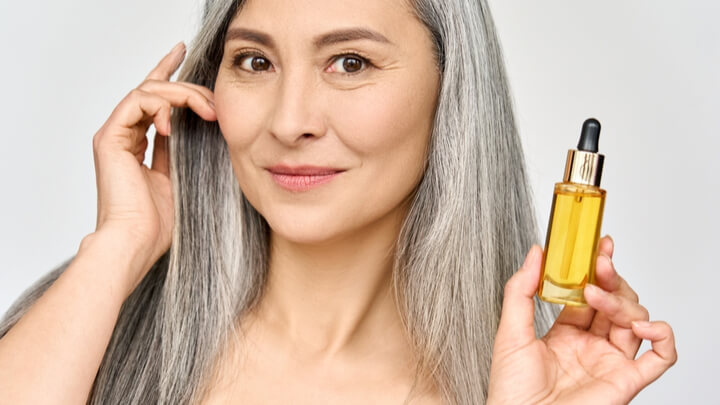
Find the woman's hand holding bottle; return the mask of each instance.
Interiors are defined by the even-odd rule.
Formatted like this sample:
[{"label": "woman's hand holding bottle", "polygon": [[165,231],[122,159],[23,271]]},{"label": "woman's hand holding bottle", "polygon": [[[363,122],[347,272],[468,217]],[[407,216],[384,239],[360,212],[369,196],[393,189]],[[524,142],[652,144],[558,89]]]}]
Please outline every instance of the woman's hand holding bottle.
[{"label": "woman's hand holding bottle", "polygon": [[[130,248],[129,254],[138,254],[133,259],[134,266],[125,279],[127,295],[134,289],[152,265],[170,246],[174,215],[172,190],[169,172],[167,138],[171,133],[170,117],[172,107],[188,107],[204,120],[213,121],[217,119],[213,103],[214,95],[210,89],[195,84],[183,82],[169,82],[170,78],[183,61],[186,51],[183,43],[179,43],[159,63],[139,86],[131,91],[119,104],[93,138],[93,146],[98,198],[96,231],[85,238],[91,240],[101,235],[124,242],[123,248]],[[149,169],[143,162],[148,143],[146,132],[153,122],[156,129],[152,165]],[[83,239],[83,244],[90,243]]]},{"label": "woman's hand holding bottle", "polygon": [[[667,323],[661,321],[649,322],[649,312],[638,303],[638,296],[621,276],[617,274],[612,263],[613,241],[607,236],[600,240],[596,269],[597,285],[585,286],[585,296],[589,307],[565,307],[547,334],[540,339],[536,338],[533,326],[534,306],[533,299],[539,283],[542,249],[534,245],[520,270],[509,280],[506,286],[501,318],[494,346],[487,403],[491,405],[506,404],[626,404],[642,389],[663,374],[677,359],[673,331]],[[652,349],[635,359],[643,338],[652,342]]]}]

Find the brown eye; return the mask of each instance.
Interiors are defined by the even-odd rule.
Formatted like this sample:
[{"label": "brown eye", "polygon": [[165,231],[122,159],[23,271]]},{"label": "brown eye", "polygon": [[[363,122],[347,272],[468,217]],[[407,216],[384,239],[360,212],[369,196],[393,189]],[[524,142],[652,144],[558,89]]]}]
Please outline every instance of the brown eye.
[{"label": "brown eye", "polygon": [[336,58],[332,65],[332,71],[347,75],[358,74],[365,70],[372,65],[370,61],[356,54],[345,54]]},{"label": "brown eye", "polygon": [[234,57],[233,64],[235,66],[240,66],[244,70],[251,72],[257,72],[264,71],[270,68],[270,62],[266,58],[261,55],[254,53],[242,53]]}]

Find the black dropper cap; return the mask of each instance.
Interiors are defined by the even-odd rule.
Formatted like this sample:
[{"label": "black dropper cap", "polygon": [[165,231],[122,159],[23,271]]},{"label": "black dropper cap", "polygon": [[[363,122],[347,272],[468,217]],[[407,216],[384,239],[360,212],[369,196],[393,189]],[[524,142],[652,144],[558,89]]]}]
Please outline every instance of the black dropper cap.
[{"label": "black dropper cap", "polygon": [[583,151],[597,153],[598,151],[599,136],[601,128],[599,121],[594,118],[588,118],[583,124],[580,138],[577,149]]},{"label": "black dropper cap", "polygon": [[577,150],[569,149],[567,157],[565,171],[563,181],[599,187],[603,168],[604,156],[598,152],[599,135],[601,127],[599,121],[594,118],[589,118],[584,121]]}]

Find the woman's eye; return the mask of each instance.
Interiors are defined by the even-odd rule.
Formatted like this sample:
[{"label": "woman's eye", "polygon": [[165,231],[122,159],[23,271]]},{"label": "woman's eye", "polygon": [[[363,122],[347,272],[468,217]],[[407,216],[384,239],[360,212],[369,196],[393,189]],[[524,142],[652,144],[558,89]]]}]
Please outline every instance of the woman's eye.
[{"label": "woman's eye", "polygon": [[251,53],[245,53],[237,55],[234,59],[234,65],[239,66],[243,69],[252,72],[258,72],[263,71],[269,69],[270,64],[268,60],[262,56],[257,54]]},{"label": "woman's eye", "polygon": [[339,71],[340,73],[351,74],[358,73],[363,67],[363,66],[368,64],[368,61],[364,58],[357,55],[351,54],[346,55],[342,55],[336,59],[334,63],[331,65],[332,71]]}]

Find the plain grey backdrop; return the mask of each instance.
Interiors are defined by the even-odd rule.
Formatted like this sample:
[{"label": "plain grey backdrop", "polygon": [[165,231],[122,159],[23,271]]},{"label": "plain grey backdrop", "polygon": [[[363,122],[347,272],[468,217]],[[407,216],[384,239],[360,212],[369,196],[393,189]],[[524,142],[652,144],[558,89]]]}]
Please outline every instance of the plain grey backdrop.
[{"label": "plain grey backdrop", "polygon": [[[667,320],[675,330],[680,361],[673,368],[634,399],[633,404],[720,403],[713,386],[720,373],[715,343],[720,332],[717,304],[720,189],[720,122],[717,112],[720,108],[720,24],[720,2],[714,0],[656,1],[490,0],[504,52],[542,230],[546,229],[554,183],[562,180],[566,150],[575,147],[582,121],[593,116],[602,122],[600,149],[606,155],[602,186],[608,191],[602,232],[612,235],[616,243],[615,266],[636,290],[653,318]],[[0,166],[0,312],[4,312],[24,288],[77,251],[81,238],[95,229],[96,200],[91,138],[120,100],[139,83],[173,45],[183,39],[188,44],[197,28],[202,0],[173,0],[102,2],[88,0],[16,2],[0,1],[0,75],[3,79],[0,112],[3,124]]]}]

